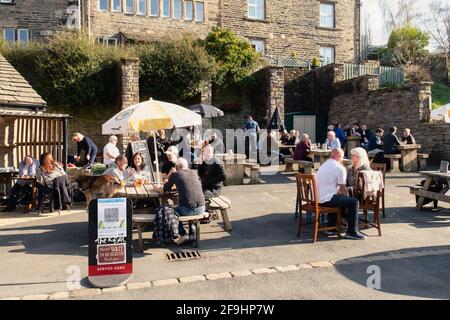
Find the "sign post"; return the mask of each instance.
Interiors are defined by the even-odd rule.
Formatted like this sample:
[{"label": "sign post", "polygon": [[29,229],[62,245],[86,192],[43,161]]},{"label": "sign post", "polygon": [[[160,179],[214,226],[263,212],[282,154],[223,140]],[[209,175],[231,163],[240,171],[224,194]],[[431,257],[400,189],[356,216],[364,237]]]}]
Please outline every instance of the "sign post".
[{"label": "sign post", "polygon": [[89,262],[88,281],[92,286],[101,288],[118,286],[127,283],[132,273],[132,213],[133,207],[131,199],[121,198],[112,198],[110,199],[97,199],[90,202],[89,207]]}]

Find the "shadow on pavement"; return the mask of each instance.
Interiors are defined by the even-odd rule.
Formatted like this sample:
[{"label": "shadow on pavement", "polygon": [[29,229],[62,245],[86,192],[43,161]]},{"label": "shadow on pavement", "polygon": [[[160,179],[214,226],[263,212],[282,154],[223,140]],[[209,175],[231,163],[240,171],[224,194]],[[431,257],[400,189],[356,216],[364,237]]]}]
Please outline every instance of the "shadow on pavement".
[{"label": "shadow on pavement", "polygon": [[[336,270],[348,279],[365,287],[374,286],[377,282],[377,275],[379,274],[380,291],[388,293],[417,297],[439,299],[450,299],[450,255],[445,253],[439,254],[438,250],[449,250],[450,246],[436,246],[434,247],[425,247],[406,249],[394,252],[406,255],[424,251],[424,255],[367,262],[352,264],[346,264],[336,265]],[[393,252],[381,252],[364,256],[354,257],[357,258],[369,258],[383,255],[388,256]]]}]

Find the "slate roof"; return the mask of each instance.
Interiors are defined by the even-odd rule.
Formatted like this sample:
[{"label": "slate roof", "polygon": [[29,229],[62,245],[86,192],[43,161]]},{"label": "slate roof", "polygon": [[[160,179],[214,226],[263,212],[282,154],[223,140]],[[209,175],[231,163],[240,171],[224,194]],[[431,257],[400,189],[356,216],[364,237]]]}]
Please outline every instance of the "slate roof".
[{"label": "slate roof", "polygon": [[41,110],[46,108],[46,102],[41,97],[10,63],[0,54],[0,108],[16,109]]}]

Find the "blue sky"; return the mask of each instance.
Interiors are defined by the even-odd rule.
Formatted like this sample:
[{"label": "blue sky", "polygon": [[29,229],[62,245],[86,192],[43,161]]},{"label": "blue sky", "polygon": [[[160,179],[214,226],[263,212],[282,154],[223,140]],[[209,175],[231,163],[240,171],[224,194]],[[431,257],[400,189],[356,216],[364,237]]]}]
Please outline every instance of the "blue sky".
[{"label": "blue sky", "polygon": [[[384,44],[387,42],[388,36],[384,30],[384,24],[385,20],[382,15],[382,11],[379,5],[379,0],[361,0],[363,5],[362,8],[362,19],[368,20],[372,33],[372,40],[373,44],[378,45]],[[416,10],[420,10],[420,12],[426,12],[428,5],[432,0],[416,0],[415,2]],[[389,2],[392,8],[395,13],[397,9],[397,4],[398,0],[393,0]],[[362,26],[364,28],[364,21]]]}]

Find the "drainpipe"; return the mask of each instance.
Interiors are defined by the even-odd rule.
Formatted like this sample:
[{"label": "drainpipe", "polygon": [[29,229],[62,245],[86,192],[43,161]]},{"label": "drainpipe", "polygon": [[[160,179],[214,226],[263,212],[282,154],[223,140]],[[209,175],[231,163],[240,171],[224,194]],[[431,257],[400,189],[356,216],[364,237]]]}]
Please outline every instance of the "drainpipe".
[{"label": "drainpipe", "polygon": [[90,14],[91,8],[91,0],[88,0],[87,16],[88,24],[88,37],[90,40],[91,36],[91,18]]}]

